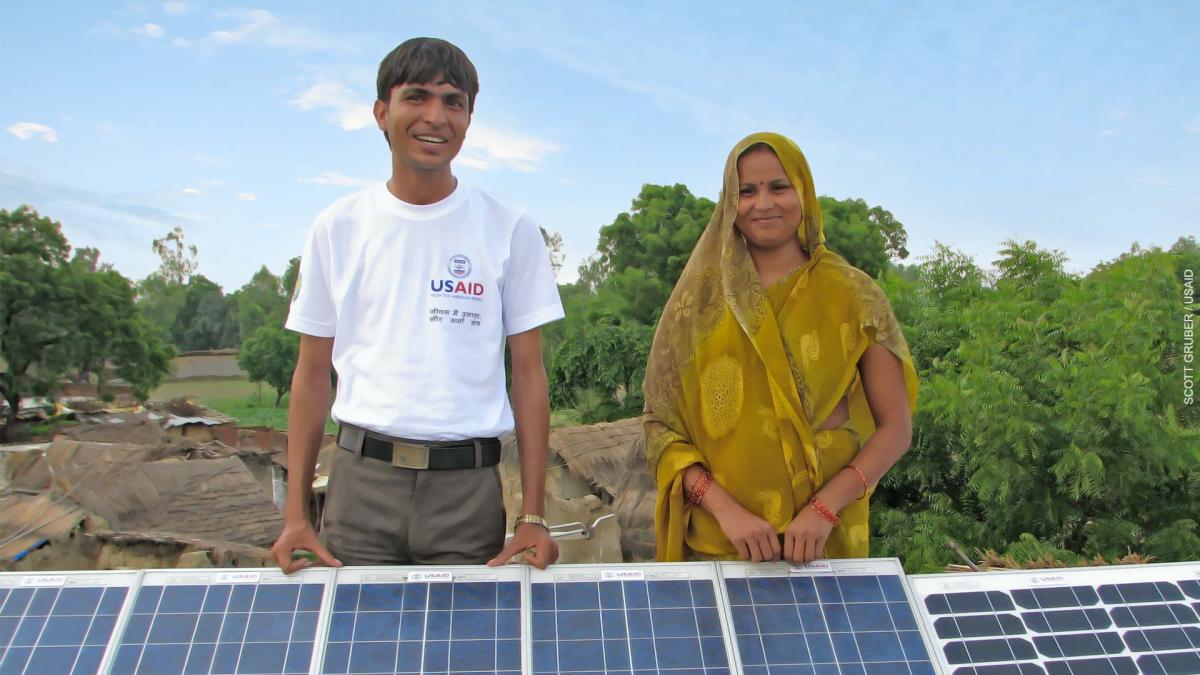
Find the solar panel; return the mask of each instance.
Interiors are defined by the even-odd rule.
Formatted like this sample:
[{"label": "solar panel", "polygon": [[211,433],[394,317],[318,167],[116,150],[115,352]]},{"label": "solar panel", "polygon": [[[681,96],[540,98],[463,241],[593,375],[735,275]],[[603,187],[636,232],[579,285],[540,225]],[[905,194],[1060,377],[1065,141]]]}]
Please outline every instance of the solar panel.
[{"label": "solar panel", "polygon": [[522,668],[522,582],[526,575],[523,567],[342,568],[338,573],[321,672],[333,674],[360,673],[438,673],[461,672],[521,673]]},{"label": "solar panel", "polygon": [[924,620],[929,624],[943,668],[956,675],[1017,673],[1080,674],[1200,674],[1200,563],[1165,563],[1150,565],[912,576],[909,582],[921,602]]},{"label": "solar panel", "polygon": [[122,628],[110,671],[112,675],[207,673],[310,673],[318,637],[319,619],[334,572],[329,569],[308,569],[287,577],[278,570],[150,570],[143,573],[142,580]]},{"label": "solar panel", "polygon": [[530,570],[531,666],[533,673],[618,673],[645,672],[675,675],[731,673],[731,660],[716,585],[716,568],[710,563],[652,564],[648,565],[557,565],[545,571]]},{"label": "solar panel", "polygon": [[897,559],[867,559],[850,561],[821,561],[802,567],[780,564],[719,563],[735,635],[739,664],[746,675],[797,673],[837,675],[932,675],[935,671],[928,642],[921,628]]},{"label": "solar panel", "polygon": [[139,572],[95,572],[62,574],[0,574],[0,674],[19,673],[53,673],[67,675],[91,675],[99,672],[131,588],[137,584]]}]

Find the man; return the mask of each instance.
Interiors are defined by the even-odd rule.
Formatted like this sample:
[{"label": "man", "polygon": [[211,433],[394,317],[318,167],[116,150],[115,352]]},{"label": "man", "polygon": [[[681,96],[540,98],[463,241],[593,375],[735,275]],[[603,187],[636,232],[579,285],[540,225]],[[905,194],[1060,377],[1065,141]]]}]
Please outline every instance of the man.
[{"label": "man", "polygon": [[[543,569],[559,555],[542,518],[549,419],[547,384],[541,353],[540,325],[562,318],[563,312],[541,230],[524,211],[457,180],[449,165],[463,145],[478,91],[476,68],[459,48],[443,40],[417,37],[398,46],[380,65],[374,116],[391,149],[391,179],[335,202],[316,218],[307,240],[286,327],[301,333],[300,356],[293,376],[289,414],[289,481],[284,530],[271,551],[286,573],[308,565],[295,551],[309,551],[322,564],[502,564],[524,550],[526,561]],[[339,374],[333,416],[339,423],[339,455],[331,473],[320,542],[307,517],[309,492],[329,401],[329,368]],[[521,462],[523,505],[510,546],[504,547],[505,515],[498,470],[499,438],[515,426]],[[506,337],[512,355],[512,408],[505,390],[504,347]]]}]

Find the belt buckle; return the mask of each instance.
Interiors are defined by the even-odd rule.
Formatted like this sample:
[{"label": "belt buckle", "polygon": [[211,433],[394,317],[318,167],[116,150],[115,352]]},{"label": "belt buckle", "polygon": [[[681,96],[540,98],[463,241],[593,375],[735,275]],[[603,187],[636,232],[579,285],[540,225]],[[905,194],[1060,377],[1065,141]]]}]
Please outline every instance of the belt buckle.
[{"label": "belt buckle", "polygon": [[411,469],[429,469],[429,446],[411,444],[398,441],[392,441],[392,466]]}]

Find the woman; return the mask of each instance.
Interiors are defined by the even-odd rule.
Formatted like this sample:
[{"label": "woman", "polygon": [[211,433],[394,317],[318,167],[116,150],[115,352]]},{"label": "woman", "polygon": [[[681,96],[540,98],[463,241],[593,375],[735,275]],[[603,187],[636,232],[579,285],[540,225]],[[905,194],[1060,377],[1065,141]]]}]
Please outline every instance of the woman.
[{"label": "woman", "polygon": [[658,486],[656,525],[658,560],[710,559],[785,560],[802,563],[821,558],[865,557],[868,553],[868,498],[875,484],[909,447],[918,380],[906,343],[883,293],[868,276],[825,247],[819,205],[806,159],[793,142],[777,133],[758,133],[739,141],[727,160],[721,198],[669,300],[654,339],[645,380],[647,461]]}]

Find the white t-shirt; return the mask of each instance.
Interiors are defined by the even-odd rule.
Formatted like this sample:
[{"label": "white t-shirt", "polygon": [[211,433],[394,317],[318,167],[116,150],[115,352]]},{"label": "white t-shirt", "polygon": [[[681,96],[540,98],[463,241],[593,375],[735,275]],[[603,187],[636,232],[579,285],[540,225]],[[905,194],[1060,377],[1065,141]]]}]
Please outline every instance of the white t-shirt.
[{"label": "white t-shirt", "polygon": [[538,225],[521,209],[460,182],[452,194],[433,205],[413,205],[400,201],[381,183],[339,200],[318,215],[309,233],[285,328],[318,337],[334,337],[333,365],[338,374],[337,397],[331,413],[336,420],[394,436],[424,440],[456,440],[504,435],[515,427],[505,386],[504,339],[564,317],[549,255]]}]

